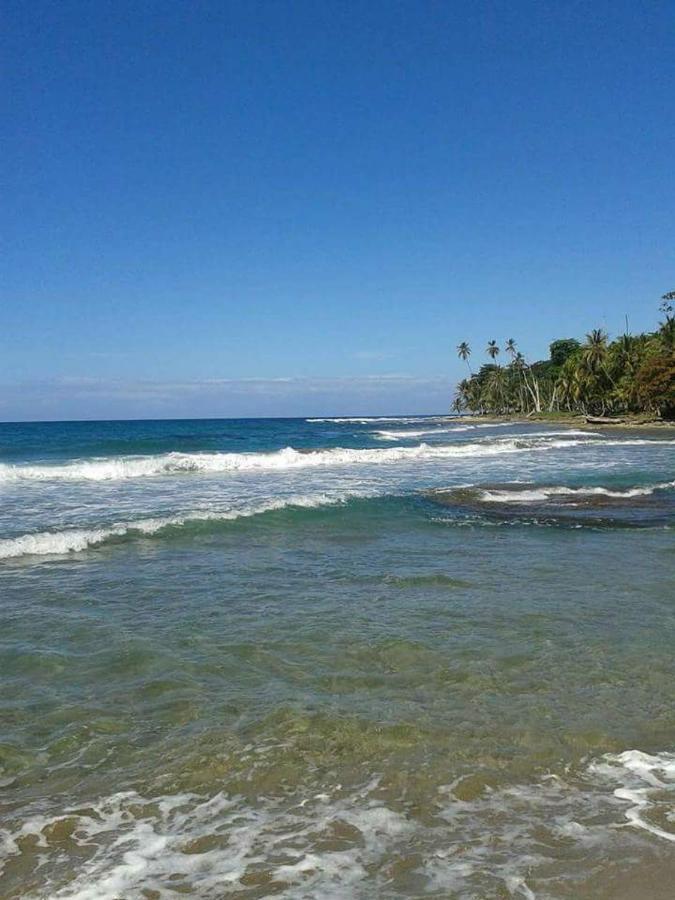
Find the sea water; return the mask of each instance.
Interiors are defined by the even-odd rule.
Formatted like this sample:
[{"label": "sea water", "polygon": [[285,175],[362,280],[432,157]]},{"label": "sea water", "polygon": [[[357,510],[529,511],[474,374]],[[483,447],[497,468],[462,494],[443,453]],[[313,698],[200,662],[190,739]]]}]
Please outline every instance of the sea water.
[{"label": "sea water", "polygon": [[0,424],[0,898],[400,898],[670,898],[675,877],[675,440],[669,431],[608,433],[558,426],[473,423],[437,417]]}]

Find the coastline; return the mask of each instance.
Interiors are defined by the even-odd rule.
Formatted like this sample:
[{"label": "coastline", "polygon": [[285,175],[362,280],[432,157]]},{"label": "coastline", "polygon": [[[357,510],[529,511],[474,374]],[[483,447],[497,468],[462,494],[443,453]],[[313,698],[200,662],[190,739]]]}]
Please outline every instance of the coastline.
[{"label": "coastline", "polygon": [[478,422],[484,424],[497,424],[530,425],[535,423],[570,426],[591,431],[606,430],[610,432],[614,432],[623,430],[643,433],[675,431],[675,420],[666,420],[650,418],[643,416],[628,416],[622,417],[615,422],[610,421],[596,422],[589,421],[587,416],[570,413],[535,413],[527,417],[521,416],[479,414],[447,417],[450,421],[470,424]]}]

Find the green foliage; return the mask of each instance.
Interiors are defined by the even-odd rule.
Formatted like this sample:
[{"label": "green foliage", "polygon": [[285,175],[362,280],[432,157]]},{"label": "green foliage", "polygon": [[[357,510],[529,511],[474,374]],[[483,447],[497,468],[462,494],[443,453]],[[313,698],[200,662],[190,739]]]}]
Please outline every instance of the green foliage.
[{"label": "green foliage", "polygon": [[636,372],[636,389],[637,395],[645,407],[665,418],[675,418],[675,357],[672,353],[648,357]]},{"label": "green foliage", "polygon": [[581,345],[576,339],[572,338],[554,340],[549,346],[550,354],[550,359],[554,366],[558,367],[562,367],[569,357],[577,353]]},{"label": "green foliage", "polygon": [[[528,414],[545,411],[599,414],[649,413],[675,419],[675,291],[663,296],[660,310],[662,317],[657,331],[651,334],[623,335],[611,342],[603,329],[595,329],[588,333],[583,344],[573,338],[557,339],[550,344],[550,359],[529,363],[518,350],[514,338],[509,338],[503,346],[511,362],[502,367],[495,361],[501,350],[495,340],[489,340],[485,352],[492,360],[459,384],[455,409],[494,414]],[[467,362],[471,351],[463,341],[458,347],[458,355]]]},{"label": "green foliage", "polygon": [[660,324],[659,336],[664,349],[672,352],[675,347],[675,316],[673,315],[675,300],[675,291],[663,294],[660,310],[664,314],[664,319]]}]

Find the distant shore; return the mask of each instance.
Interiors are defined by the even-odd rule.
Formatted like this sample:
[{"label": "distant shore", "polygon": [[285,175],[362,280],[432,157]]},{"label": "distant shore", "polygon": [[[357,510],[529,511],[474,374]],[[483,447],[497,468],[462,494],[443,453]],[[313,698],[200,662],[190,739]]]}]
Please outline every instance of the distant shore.
[{"label": "distant shore", "polygon": [[529,424],[536,423],[565,425],[588,430],[607,429],[612,431],[621,430],[642,431],[647,432],[669,430],[675,430],[675,420],[664,420],[643,415],[629,415],[618,417],[613,422],[611,417],[605,417],[602,422],[592,421],[593,417],[572,413],[542,412],[532,414],[526,417],[521,415],[464,415],[451,417],[453,422],[472,423],[478,422],[486,424],[494,423]]}]

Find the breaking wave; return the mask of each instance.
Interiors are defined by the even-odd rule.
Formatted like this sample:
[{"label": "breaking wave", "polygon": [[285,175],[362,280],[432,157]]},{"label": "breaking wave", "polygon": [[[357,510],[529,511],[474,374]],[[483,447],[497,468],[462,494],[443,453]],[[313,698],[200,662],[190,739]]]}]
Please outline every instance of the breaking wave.
[{"label": "breaking wave", "polygon": [[433,520],[454,525],[530,525],[546,527],[599,528],[651,528],[672,527],[675,511],[674,481],[621,487],[592,485],[572,486],[518,482],[471,484],[445,488],[435,488],[422,492],[427,499],[446,510],[446,517]]},{"label": "breaking wave", "polygon": [[176,452],[142,457],[133,456],[75,461],[56,465],[0,465],[0,482],[58,480],[81,481],[101,481],[188,474],[211,474],[247,471],[272,471],[365,464],[385,464],[421,460],[436,460],[471,457],[483,457],[504,454],[575,447],[586,444],[609,446],[653,445],[661,447],[674,441],[651,441],[642,439],[610,440],[586,435],[582,438],[552,439],[550,435],[536,435],[440,445],[421,444],[411,447],[362,449],[342,448],[302,451],[290,447],[272,452],[225,453],[184,453]]},{"label": "breaking wave", "polygon": [[481,501],[499,503],[525,503],[542,502],[554,498],[583,499],[593,497],[604,497],[616,499],[627,499],[643,496],[649,496],[658,491],[667,490],[675,487],[675,481],[622,489],[613,489],[597,486],[577,487],[555,486],[540,486],[519,490],[515,485],[513,489],[484,489],[479,492],[478,497]]},{"label": "breaking wave", "polygon": [[220,511],[201,510],[164,517],[147,518],[108,526],[66,529],[62,531],[44,531],[0,540],[0,559],[13,559],[26,556],[61,555],[85,550],[113,540],[136,536],[152,536],[164,530],[204,522],[222,522],[251,517],[282,509],[308,509],[340,504],[360,494],[352,494],[339,497],[321,494],[312,496],[298,496],[269,500],[258,505]]},{"label": "breaking wave", "polygon": [[[459,433],[474,430],[480,428],[486,428],[499,427],[508,423],[500,423],[496,425],[459,425],[448,427],[439,427],[420,430],[379,430],[372,432],[376,439],[389,441],[417,437]],[[601,434],[594,432],[568,429],[563,431],[528,432],[527,438],[566,436],[573,437],[577,436],[603,438]]]},{"label": "breaking wave", "polygon": [[373,436],[378,440],[395,441],[401,439],[435,435],[452,434],[471,430],[476,426],[463,425],[453,426],[448,428],[440,427],[428,429],[414,430],[379,430],[372,432]]},{"label": "breaking wave", "polygon": [[403,416],[399,417],[345,417],[323,418],[309,418],[304,421],[311,423],[353,424],[369,424],[381,422],[384,423],[418,424],[426,422],[436,422],[447,421],[449,417],[445,416]]}]

